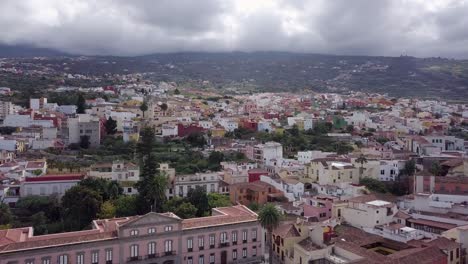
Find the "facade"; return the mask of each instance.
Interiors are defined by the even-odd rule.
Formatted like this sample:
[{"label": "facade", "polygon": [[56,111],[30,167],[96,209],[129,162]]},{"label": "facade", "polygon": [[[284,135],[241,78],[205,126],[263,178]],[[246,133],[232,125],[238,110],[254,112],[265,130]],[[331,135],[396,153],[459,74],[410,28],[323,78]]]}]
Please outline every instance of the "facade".
[{"label": "facade", "polygon": [[182,197],[186,197],[191,189],[195,189],[196,187],[200,186],[205,189],[207,193],[214,193],[219,191],[219,186],[220,178],[218,173],[197,173],[193,175],[177,175],[174,180],[173,187],[175,197],[176,196]]},{"label": "facade", "polygon": [[326,158],[313,160],[305,166],[305,173],[307,181],[316,182],[322,185],[336,185],[342,183],[351,183],[355,184],[359,183],[359,168],[350,163],[349,160],[344,159]]},{"label": "facade", "polygon": [[84,136],[88,136],[89,138],[90,145],[88,146],[91,148],[95,148],[99,146],[101,142],[101,122],[99,121],[90,121],[88,122],[79,122],[78,126],[80,138]]},{"label": "facade", "polygon": [[261,205],[267,203],[265,202],[273,201],[275,197],[282,197],[283,193],[276,189],[271,185],[264,182],[258,181],[260,182],[244,183],[239,183],[230,185],[230,201],[234,204],[239,203],[245,205],[249,205],[253,203]]},{"label": "facade", "polygon": [[375,226],[387,224],[393,221],[393,217],[397,212],[397,206],[394,204],[386,201],[378,200],[372,195],[366,196],[361,196],[353,198],[348,200],[348,206],[343,209],[343,217],[345,222],[350,225],[361,229],[365,229],[367,228],[371,229],[375,227]]},{"label": "facade", "polygon": [[48,264],[54,263],[65,264],[96,263],[132,263],[139,264],[160,263],[164,264],[201,263],[217,264],[238,263],[260,263],[262,246],[261,228],[257,220],[257,215],[244,206],[233,206],[213,209],[212,216],[182,220],[172,213],[150,213],[140,216],[99,220],[93,221],[93,229],[89,230],[38,236],[34,236],[32,227],[13,229],[0,231],[0,259],[2,263],[11,264],[33,263]]},{"label": "facade", "polygon": [[0,101],[0,120],[4,120],[6,116],[12,114],[13,112],[13,104],[11,102],[7,101]]},{"label": "facade", "polygon": [[37,177],[26,178],[21,184],[20,193],[21,197],[29,196],[34,195],[44,196],[57,195],[60,197],[64,195],[67,190],[78,184],[85,176],[81,174],[63,174],[61,175],[49,175]]}]

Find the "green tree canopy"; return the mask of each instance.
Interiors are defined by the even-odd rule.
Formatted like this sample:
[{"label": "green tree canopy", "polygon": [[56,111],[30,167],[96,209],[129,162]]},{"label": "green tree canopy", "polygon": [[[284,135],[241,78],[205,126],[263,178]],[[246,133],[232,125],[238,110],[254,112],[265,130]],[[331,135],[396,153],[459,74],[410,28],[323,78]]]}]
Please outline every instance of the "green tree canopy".
[{"label": "green tree canopy", "polygon": [[229,196],[217,193],[209,193],[207,194],[208,198],[209,208],[225,207],[230,206],[232,205],[230,201]]},{"label": "green tree canopy", "polygon": [[110,118],[105,122],[105,126],[106,132],[108,135],[114,135],[117,131],[117,121],[112,119],[112,117],[108,117]]},{"label": "green tree canopy", "polygon": [[86,101],[83,95],[83,94],[80,93],[78,96],[76,104],[77,108],[77,113],[79,114],[83,114],[85,113],[86,105]]},{"label": "green tree canopy", "polygon": [[123,193],[123,189],[122,188],[117,181],[112,181],[105,179],[99,178],[89,177],[85,179],[84,179],[79,182],[79,185],[87,188],[96,192],[102,197],[103,201],[112,200],[117,198]]},{"label": "green tree canopy", "polygon": [[200,186],[197,186],[197,187],[190,189],[187,195],[187,201],[190,201],[189,202],[197,207],[197,211],[196,216],[200,217],[204,216],[209,213],[210,208],[207,194],[204,188]]},{"label": "green tree canopy", "polygon": [[101,219],[107,219],[115,217],[116,213],[116,208],[111,201],[107,201],[103,203],[102,203],[98,217]]},{"label": "green tree canopy", "polygon": [[102,203],[102,197],[96,192],[88,188],[83,186],[78,185],[73,187],[66,192],[62,198],[62,205],[64,209],[65,225],[65,230],[80,230],[89,225],[93,219],[96,219],[101,207]]},{"label": "green tree canopy", "polygon": [[13,216],[8,205],[0,202],[0,225],[7,225],[11,224],[12,220],[13,220]]},{"label": "green tree canopy", "polygon": [[114,203],[116,211],[115,213],[117,217],[130,216],[136,215],[137,213],[137,197],[134,195],[123,195],[125,196],[121,196],[114,201]]}]

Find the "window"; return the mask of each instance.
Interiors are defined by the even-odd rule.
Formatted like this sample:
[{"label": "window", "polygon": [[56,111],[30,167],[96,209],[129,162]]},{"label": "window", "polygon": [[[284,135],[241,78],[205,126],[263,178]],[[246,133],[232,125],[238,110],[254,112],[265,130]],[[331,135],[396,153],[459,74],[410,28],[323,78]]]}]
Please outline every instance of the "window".
[{"label": "window", "polygon": [[204,238],[205,237],[202,236],[198,237],[198,245],[200,250],[202,250],[204,247]]},{"label": "window", "polygon": [[351,170],[349,173],[350,179],[353,177],[353,172]]},{"label": "window", "polygon": [[252,232],[252,241],[255,242],[256,242],[257,238],[257,231],[255,228]]},{"label": "window", "polygon": [[450,251],[450,261],[453,261],[453,251]]},{"label": "window", "polygon": [[133,230],[131,230],[130,234],[131,236],[135,236],[139,234],[139,231],[135,229]]},{"label": "window", "polygon": [[214,184],[210,184],[210,192],[215,192],[215,185]]},{"label": "window", "polygon": [[156,243],[154,242],[149,242],[148,245],[148,255],[151,256],[155,255],[156,251]]},{"label": "window", "polygon": [[106,263],[112,263],[113,257],[113,250],[111,249],[106,249],[105,252],[105,257]]},{"label": "window", "polygon": [[232,239],[233,244],[237,244],[237,231],[232,231],[232,237],[231,235]]},{"label": "window", "polygon": [[96,264],[99,263],[99,252],[97,251],[93,251],[91,254],[91,262],[92,264]]},{"label": "window", "polygon": [[214,264],[215,262],[215,253],[211,253],[209,259],[209,264]]},{"label": "window", "polygon": [[193,238],[188,238],[187,241],[187,248],[188,252],[192,252],[193,250]]},{"label": "window", "polygon": [[458,247],[456,250],[456,258],[458,259],[460,256],[460,250]]},{"label": "window", "polygon": [[245,229],[242,233],[242,237],[243,243],[246,243],[247,241],[247,232]]},{"label": "window", "polygon": [[51,262],[50,257],[45,257],[47,258],[42,258],[41,264],[51,264]]},{"label": "window", "polygon": [[174,230],[172,229],[174,228],[170,225],[166,226],[165,225],[164,231],[166,232]]},{"label": "window", "polygon": [[82,252],[78,253],[77,254],[76,259],[76,263],[79,264],[84,264],[84,253]]},{"label": "window", "polygon": [[165,247],[165,252],[172,252],[172,248],[173,242],[172,240],[167,240],[165,241],[165,245],[164,249]]},{"label": "window", "polygon": [[204,255],[200,255],[199,258],[198,264],[204,264]]},{"label": "window", "polygon": [[187,264],[193,264],[193,259],[190,255],[187,259]]},{"label": "window", "polygon": [[236,260],[237,258],[237,251],[235,248],[232,252],[232,260]]},{"label": "window", "polygon": [[27,259],[29,260],[25,260],[25,264],[34,264],[34,259]]},{"label": "window", "polygon": [[148,234],[151,234],[156,233],[156,228],[153,227],[148,229]]},{"label": "window", "polygon": [[225,243],[228,242],[227,239],[227,232],[222,232],[220,236],[220,241],[221,243]]},{"label": "window", "polygon": [[68,262],[68,255],[60,255],[58,258],[58,264],[68,264],[69,260]]},{"label": "window", "polygon": [[382,175],[386,174],[385,173],[385,170],[381,170],[380,173]]},{"label": "window", "polygon": [[245,258],[247,257],[247,248],[243,248],[242,251],[242,257]]},{"label": "window", "polygon": [[133,244],[132,246],[131,244],[130,251],[130,256],[131,258],[135,258],[139,256],[139,246],[137,244]]},{"label": "window", "polygon": [[254,258],[257,254],[257,248],[258,247],[254,246],[252,248],[252,255]]},{"label": "window", "polygon": [[210,248],[214,248],[215,244],[215,236],[214,234],[210,234],[209,238],[209,242]]}]

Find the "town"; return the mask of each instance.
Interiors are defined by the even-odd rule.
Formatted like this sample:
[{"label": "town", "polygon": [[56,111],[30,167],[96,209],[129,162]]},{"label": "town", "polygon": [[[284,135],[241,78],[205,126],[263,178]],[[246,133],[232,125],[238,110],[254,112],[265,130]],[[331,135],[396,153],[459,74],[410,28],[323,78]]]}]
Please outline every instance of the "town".
[{"label": "town", "polygon": [[[94,81],[91,87],[64,85],[35,96],[6,87],[1,87],[0,118],[0,263],[16,264],[121,263],[261,263],[265,261],[288,264],[329,263],[466,263],[468,238],[468,105],[461,103],[398,97],[368,92],[324,93],[311,91],[293,92],[244,93],[235,88],[218,90],[208,81],[185,83],[154,81],[141,73],[108,77],[119,84],[99,85],[99,81],[85,75],[64,75],[64,79]],[[5,72],[18,74],[17,69],[11,66],[0,68]],[[24,68],[32,77],[39,70]],[[40,75],[54,70],[41,67]]]}]

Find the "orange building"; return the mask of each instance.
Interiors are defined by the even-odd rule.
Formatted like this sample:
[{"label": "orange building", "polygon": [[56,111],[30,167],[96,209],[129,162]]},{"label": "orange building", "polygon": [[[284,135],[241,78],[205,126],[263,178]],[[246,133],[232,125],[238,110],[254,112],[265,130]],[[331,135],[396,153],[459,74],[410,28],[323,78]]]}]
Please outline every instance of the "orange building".
[{"label": "orange building", "polygon": [[265,182],[257,181],[258,182],[232,184],[230,187],[230,199],[233,204],[239,203],[243,205],[249,205],[253,203],[262,204],[268,202],[273,201],[277,198],[283,197],[283,193],[275,188],[271,185]]}]

